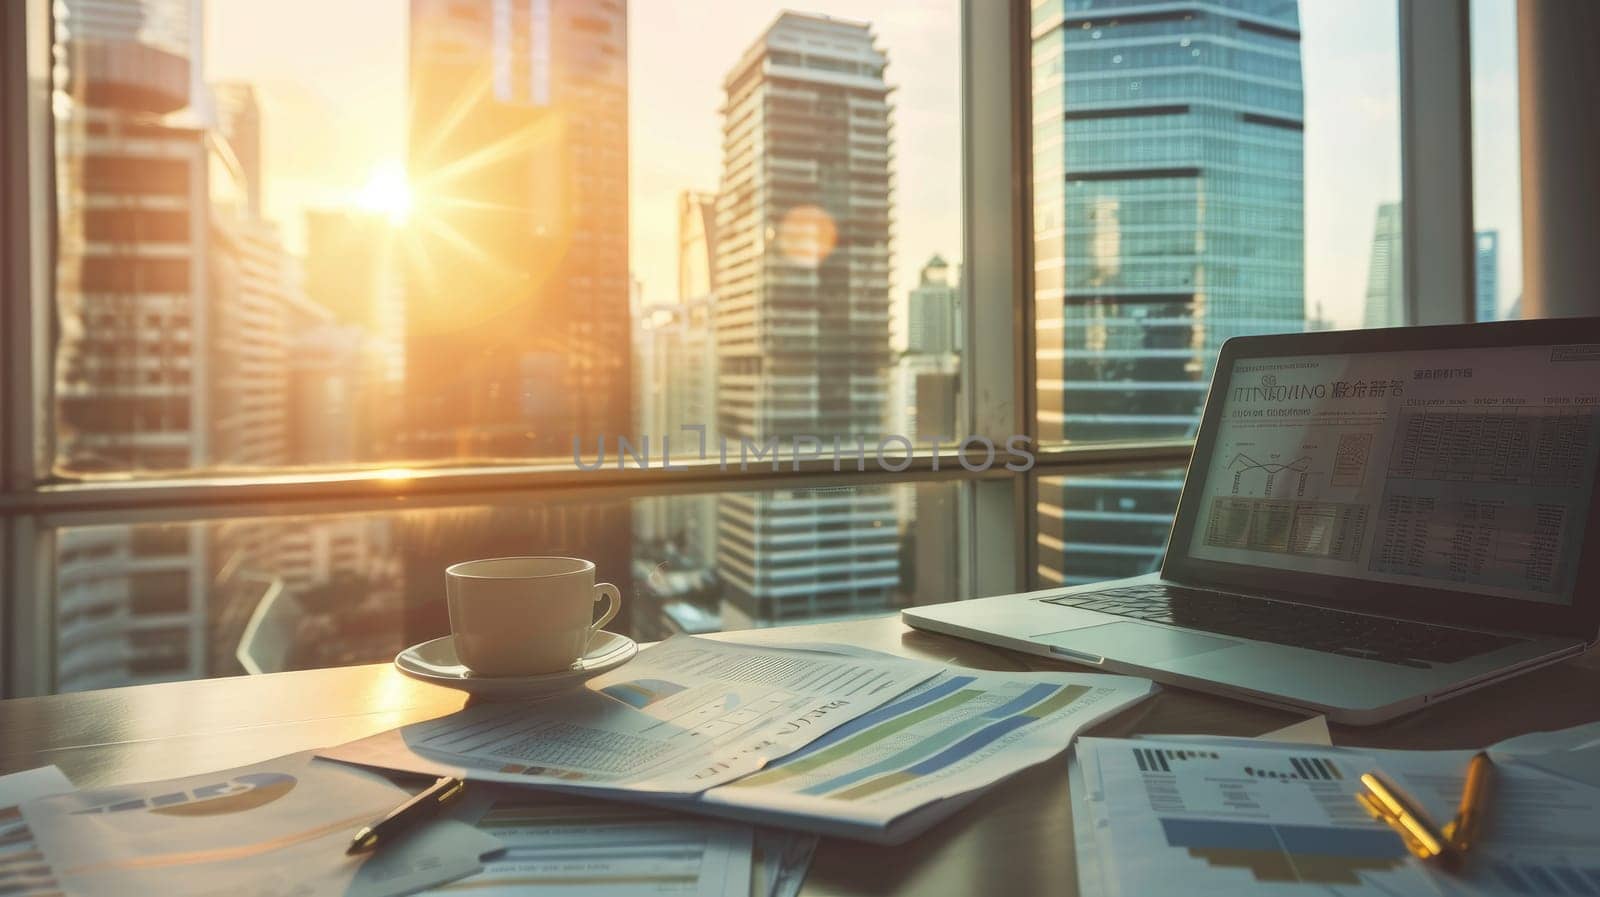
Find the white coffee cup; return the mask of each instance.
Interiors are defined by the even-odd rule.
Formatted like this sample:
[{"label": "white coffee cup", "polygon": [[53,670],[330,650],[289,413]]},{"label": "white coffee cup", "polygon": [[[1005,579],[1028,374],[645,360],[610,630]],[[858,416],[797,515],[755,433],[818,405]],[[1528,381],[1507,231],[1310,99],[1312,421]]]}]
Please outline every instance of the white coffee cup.
[{"label": "white coffee cup", "polygon": [[[508,557],[461,562],[446,568],[447,600],[456,656],[474,674],[489,676],[520,676],[556,672],[570,668],[585,653],[592,635],[615,617],[621,606],[621,593],[613,583],[596,583],[595,565],[587,560],[565,557]],[[594,620],[594,606],[605,596],[608,605],[598,620]]]}]

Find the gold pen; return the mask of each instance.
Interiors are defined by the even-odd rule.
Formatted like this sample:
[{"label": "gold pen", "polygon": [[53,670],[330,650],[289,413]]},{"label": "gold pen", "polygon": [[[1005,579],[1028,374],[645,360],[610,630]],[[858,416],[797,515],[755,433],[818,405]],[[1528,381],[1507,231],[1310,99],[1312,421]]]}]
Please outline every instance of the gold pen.
[{"label": "gold pen", "polygon": [[1373,815],[1397,831],[1409,850],[1420,859],[1429,860],[1453,861],[1457,854],[1455,847],[1429,818],[1420,806],[1407,799],[1398,788],[1379,773],[1370,771],[1359,778],[1367,792],[1356,795],[1359,801]]},{"label": "gold pen", "polygon": [[393,837],[395,833],[433,816],[445,805],[460,795],[465,787],[465,780],[451,777],[442,777],[431,786],[406,801],[379,820],[357,832],[346,851],[349,855],[364,853],[373,849],[382,841]]},{"label": "gold pen", "polygon": [[1488,810],[1489,796],[1494,784],[1495,774],[1494,766],[1486,752],[1480,751],[1472,757],[1468,767],[1466,780],[1455,819],[1444,827],[1443,833],[1456,850],[1464,853],[1475,843],[1482,827],[1482,821]]}]

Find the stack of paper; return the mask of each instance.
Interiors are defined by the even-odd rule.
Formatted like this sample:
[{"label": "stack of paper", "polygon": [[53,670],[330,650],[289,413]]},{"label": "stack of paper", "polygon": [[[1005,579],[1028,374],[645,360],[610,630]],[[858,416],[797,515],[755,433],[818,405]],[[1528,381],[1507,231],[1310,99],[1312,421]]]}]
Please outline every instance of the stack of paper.
[{"label": "stack of paper", "polygon": [[479,816],[478,827],[506,845],[506,853],[489,861],[483,872],[429,892],[440,895],[460,892],[489,897],[520,895],[566,895],[570,897],[624,897],[673,893],[721,897],[791,897],[797,893],[817,842],[814,837],[690,817],[647,807],[516,789],[471,792],[467,814]]},{"label": "stack of paper", "polygon": [[[1497,770],[1487,827],[1461,874],[1448,874],[1413,859],[1392,830],[1370,818],[1355,800],[1361,773],[1382,769],[1438,821],[1453,817],[1472,751],[1388,751],[1275,744],[1216,738],[1141,740],[1082,739],[1075,750],[1080,781],[1073,781],[1081,890],[1085,895],[1140,895],[1160,892],[1172,882],[1183,881],[1185,895],[1415,894],[1600,894],[1600,740],[1598,730],[1584,739],[1542,739],[1490,749]],[[1566,743],[1568,750],[1543,749]]]},{"label": "stack of paper", "polygon": [[424,823],[371,854],[349,857],[344,851],[355,831],[402,801],[407,794],[374,774],[302,755],[187,779],[78,793],[54,766],[0,778],[0,895],[11,897],[111,894],[341,895],[371,897],[408,894],[543,895],[626,897],[672,893],[717,897],[795,897],[817,845],[815,836],[687,816],[665,810],[508,787],[477,786],[444,817]]},{"label": "stack of paper", "polygon": [[[1080,729],[1147,696],[1154,686],[1146,680],[1090,675],[967,672],[839,646],[776,650],[676,637],[577,690],[524,704],[487,704],[327,751],[324,755],[362,765],[474,778],[478,789],[456,815],[421,824],[371,854],[346,856],[351,834],[403,802],[409,794],[378,774],[302,754],[196,777],[77,793],[53,770],[0,780],[0,895],[128,894],[388,897],[422,890],[590,895],[683,892],[718,897],[793,897],[816,848],[815,836],[705,819],[707,815],[889,842],[908,838],[1008,776],[1062,752]],[[598,802],[577,794],[669,805],[671,809]],[[540,794],[506,785],[543,786]]]},{"label": "stack of paper", "polygon": [[997,782],[1064,751],[1078,731],[1152,694],[1149,680],[1099,675],[962,671],[836,645],[777,651],[679,636],[641,654],[629,665],[593,680],[580,692],[529,704],[484,706],[327,750],[323,756],[366,765],[522,784],[535,784],[662,804],[759,823],[898,844],[947,816]]},{"label": "stack of paper", "polygon": [[937,674],[938,667],[883,658],[847,658],[740,646],[678,636],[639,654],[631,663],[588,682],[588,687],[528,704],[488,704],[323,751],[325,757],[376,767],[468,776],[473,780],[528,785],[545,785],[618,794],[693,795],[757,771],[846,722],[856,719]]},{"label": "stack of paper", "polygon": [[891,703],[830,732],[767,769],[702,794],[695,803],[706,812],[761,819],[820,832],[886,843],[901,843],[947,816],[1003,779],[1061,753],[1080,730],[1150,695],[1154,686],[1147,680],[1101,674],[944,672]]},{"label": "stack of paper", "polygon": [[[467,824],[442,818],[416,827],[383,850],[355,857],[344,853],[355,831],[405,801],[409,793],[375,774],[314,758],[310,753],[184,779],[74,793],[53,768],[0,779],[0,803],[18,802],[16,813],[31,840],[27,863],[9,862],[0,867],[0,894],[128,895],[135,894],[184,895],[378,897],[407,894],[478,872],[482,856],[500,850],[500,842]],[[39,791],[68,792],[42,796]],[[8,814],[0,809],[0,825]]]}]

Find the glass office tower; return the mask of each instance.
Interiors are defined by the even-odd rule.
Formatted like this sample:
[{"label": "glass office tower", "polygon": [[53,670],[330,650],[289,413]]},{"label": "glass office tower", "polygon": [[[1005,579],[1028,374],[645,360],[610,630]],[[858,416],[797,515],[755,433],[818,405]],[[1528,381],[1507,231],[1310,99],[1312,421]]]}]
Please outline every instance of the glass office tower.
[{"label": "glass office tower", "polygon": [[421,458],[573,456],[573,438],[613,440],[632,429],[628,244],[627,4],[573,0],[413,0],[410,7],[408,176],[418,196],[406,289],[406,389],[411,416],[402,450]]},{"label": "glass office tower", "polygon": [[1370,250],[1363,320],[1363,326],[1372,328],[1404,325],[1406,315],[1404,302],[1402,222],[1400,202],[1381,204],[1377,210]]},{"label": "glass office tower", "polygon": [[1500,320],[1498,310],[1499,266],[1499,230],[1478,230],[1475,234],[1475,320],[1483,322]]},{"label": "glass office tower", "polygon": [[[1041,439],[1089,442],[1193,436],[1220,343],[1234,335],[1301,330],[1303,326],[1303,112],[1297,0],[1211,0],[1183,5],[1123,0],[1041,0],[1033,6],[1033,153],[1038,420]],[[1158,565],[1181,478],[1165,475],[1133,478],[1078,477],[1040,483],[1039,579],[1045,584],[1074,583],[1147,572]]]},{"label": "glass office tower", "polygon": [[[887,60],[868,24],[785,12],[738,60],[724,81],[724,162],[717,207],[715,256],[718,432],[729,440],[733,464],[744,439],[758,449],[772,440],[785,447],[804,435],[824,442],[828,453],[836,436],[848,453],[861,438],[871,461],[884,424],[888,390],[892,148]],[[726,629],[883,610],[900,580],[893,499],[881,490],[842,487],[720,496],[716,566],[727,587],[723,619]]]}]

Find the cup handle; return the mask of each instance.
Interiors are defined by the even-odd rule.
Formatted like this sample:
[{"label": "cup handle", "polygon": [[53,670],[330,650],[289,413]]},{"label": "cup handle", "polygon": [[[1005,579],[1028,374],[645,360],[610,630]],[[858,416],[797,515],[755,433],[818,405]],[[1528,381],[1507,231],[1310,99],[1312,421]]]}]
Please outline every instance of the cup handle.
[{"label": "cup handle", "polygon": [[592,633],[600,630],[615,617],[620,610],[622,598],[618,587],[610,583],[601,582],[595,585],[594,589],[596,593],[595,602],[599,601],[599,594],[605,594],[607,601],[607,608],[598,620],[589,626]]}]

